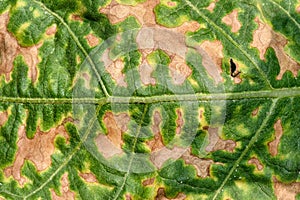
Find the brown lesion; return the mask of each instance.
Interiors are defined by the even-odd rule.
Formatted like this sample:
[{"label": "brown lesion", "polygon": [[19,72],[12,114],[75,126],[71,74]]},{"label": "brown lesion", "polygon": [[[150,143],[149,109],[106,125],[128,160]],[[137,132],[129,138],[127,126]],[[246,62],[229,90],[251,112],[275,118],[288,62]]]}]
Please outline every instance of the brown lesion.
[{"label": "brown lesion", "polygon": [[160,126],[162,122],[162,118],[160,113],[159,111],[155,111],[153,115],[152,127],[151,128],[154,135],[154,138],[151,140],[146,142],[146,143],[149,147],[151,151],[152,152],[153,152],[160,149],[164,147],[164,145],[160,129]]},{"label": "brown lesion", "polygon": [[231,31],[234,33],[237,33],[240,29],[242,25],[241,24],[239,20],[238,19],[238,10],[233,10],[231,13],[222,18],[222,22],[231,27]]},{"label": "brown lesion", "polygon": [[23,47],[18,44],[18,42],[14,36],[9,32],[8,33],[7,27],[9,20],[9,14],[7,13],[3,13],[5,14],[0,15],[0,75],[4,74],[7,82],[11,81],[11,74],[13,70],[13,64],[14,60],[18,55],[22,55],[24,58],[25,62],[28,66],[29,67],[28,74],[29,78],[33,81],[31,82],[36,82],[38,75],[38,71],[37,66],[40,61],[39,62],[38,53],[38,49],[43,45],[41,44],[36,45],[29,47]]},{"label": "brown lesion", "polygon": [[71,20],[76,21],[83,22],[83,20],[81,16],[77,14],[72,14],[70,17]]},{"label": "brown lesion", "polygon": [[91,173],[79,173],[79,176],[85,181],[89,183],[99,183],[95,175]]},{"label": "brown lesion", "polygon": [[287,44],[288,42],[286,38],[282,35],[274,31],[269,25],[264,23],[257,17],[255,21],[258,25],[258,29],[254,32],[253,37],[253,41],[251,45],[252,47],[256,47],[259,50],[260,54],[260,58],[261,60],[265,60],[265,54],[268,48],[271,47],[274,49],[276,55],[279,62],[280,68],[280,72],[276,78],[277,80],[281,80],[283,75],[286,71],[291,71],[295,78],[298,74],[298,70],[299,72],[300,67],[299,63],[298,63],[285,52],[284,48]]},{"label": "brown lesion", "polygon": [[174,28],[167,28],[158,24],[157,25],[154,9],[160,2],[159,0],[147,1],[134,6],[118,4],[117,2],[113,0],[108,6],[100,9],[100,12],[106,14],[111,23],[115,24],[123,21],[130,16],[134,16],[142,26],[138,33],[136,40],[139,49],[143,56],[142,63],[139,67],[139,71],[141,76],[141,79],[144,85],[155,85],[156,83],[155,79],[151,75],[153,69],[144,58],[153,51],[160,49],[166,52],[171,59],[170,69],[172,78],[175,84],[182,84],[191,73],[192,71],[186,64],[184,58],[188,49],[185,43],[185,38],[184,34],[189,31],[194,32],[200,28],[199,22],[193,21],[185,22],[181,25]]},{"label": "brown lesion", "polygon": [[63,175],[61,179],[61,189],[60,193],[62,194],[58,195],[57,195],[53,189],[51,189],[51,193],[52,197],[53,200],[74,200],[75,198],[75,194],[74,192],[70,190],[70,186],[68,178],[68,173],[67,173],[63,174]]},{"label": "brown lesion", "polygon": [[2,111],[4,112],[0,112],[0,127],[4,125],[7,121],[9,116],[8,111]]},{"label": "brown lesion", "polygon": [[161,187],[159,189],[158,187],[156,198],[155,196],[155,200],[184,200],[186,199],[186,195],[182,193],[178,193],[176,197],[174,198],[167,198],[165,193],[165,189]]},{"label": "brown lesion", "polygon": [[112,78],[116,83],[118,85],[122,87],[127,87],[127,84],[125,80],[125,74],[122,72],[125,66],[124,61],[120,58],[113,60],[110,57],[110,50],[108,49],[106,49],[103,54],[101,58],[101,60],[104,64],[106,71],[110,74]]},{"label": "brown lesion", "polygon": [[283,134],[283,130],[282,126],[280,118],[279,121],[278,119],[274,125],[275,135],[275,139],[272,141],[268,143],[268,145],[269,151],[272,156],[276,156],[278,153],[278,146],[280,142],[280,140]]},{"label": "brown lesion", "polygon": [[155,180],[154,176],[153,178],[149,178],[143,181],[142,184],[144,186],[149,186],[154,184]]},{"label": "brown lesion", "polygon": [[198,48],[197,49],[197,50],[200,54],[202,57],[202,64],[207,71],[209,75],[213,78],[216,84],[217,84],[224,81],[221,75],[222,71],[222,60],[224,56],[223,55],[223,46],[221,42],[222,41],[214,40],[216,41],[211,41],[205,40],[207,41],[202,42]]},{"label": "brown lesion", "polygon": [[181,130],[184,124],[183,113],[184,112],[180,109],[176,109],[177,118],[176,121],[176,134],[180,134],[181,132]]},{"label": "brown lesion", "polygon": [[260,108],[259,107],[255,109],[254,109],[251,114],[252,117],[256,117],[258,115]]},{"label": "brown lesion", "polygon": [[276,197],[277,197],[277,200],[294,200],[296,199],[296,195],[300,193],[300,184],[299,182],[289,183],[283,183],[276,179],[276,177],[273,177],[274,188]]},{"label": "brown lesion", "polygon": [[209,152],[213,152],[219,150],[223,150],[231,152],[233,152],[236,146],[236,143],[232,140],[224,140],[220,138],[219,133],[219,128],[215,128],[207,127],[207,128],[209,135],[209,143],[207,147],[206,146],[206,151]]},{"label": "brown lesion", "polygon": [[214,12],[212,11],[215,9],[216,5],[216,2],[217,4],[218,0],[214,0],[214,1],[210,3],[208,7],[206,9],[210,11],[210,12]]},{"label": "brown lesion", "polygon": [[198,158],[198,157],[191,154],[191,150],[189,149],[187,149],[181,157],[185,162],[187,164],[193,165],[196,169],[197,173],[197,177],[198,176],[202,178],[205,178],[210,176],[210,167],[213,163],[214,165],[214,161],[210,159],[204,159]]},{"label": "brown lesion", "polygon": [[261,160],[259,160],[255,157],[253,157],[248,161],[248,165],[249,164],[255,165],[256,169],[259,171],[263,170],[264,167],[263,166],[260,161]]},{"label": "brown lesion", "polygon": [[125,200],[133,200],[133,198],[132,198],[131,194],[126,194],[125,196]]},{"label": "brown lesion", "polygon": [[125,113],[114,114],[110,111],[109,111],[107,112],[106,112],[103,118],[103,123],[105,124],[107,131],[107,135],[101,134],[99,134],[95,141],[99,151],[100,151],[105,158],[109,158],[115,155],[123,153],[122,149],[123,141],[122,136],[128,129],[128,124],[130,120],[129,114]]},{"label": "brown lesion", "polygon": [[51,35],[55,35],[55,34],[57,31],[57,25],[55,24],[51,26],[46,30],[46,35],[50,36]]},{"label": "brown lesion", "polygon": [[100,42],[99,38],[94,35],[94,34],[91,33],[86,36],[85,37],[85,38],[87,41],[90,47],[94,47],[98,45]]},{"label": "brown lesion", "polygon": [[52,128],[46,132],[41,131],[39,126],[36,133],[33,139],[28,139],[26,135],[26,129],[25,125],[21,125],[18,131],[18,138],[17,146],[18,148],[13,165],[4,169],[5,176],[7,177],[12,176],[22,186],[27,182],[26,178],[21,175],[21,170],[24,164],[25,160],[31,161],[36,167],[38,171],[43,171],[51,166],[51,155],[55,152],[55,147],[54,142],[56,137],[59,135],[65,138],[68,143],[69,137],[64,125],[68,122],[74,121],[70,118],[66,118],[62,123],[56,127]]}]

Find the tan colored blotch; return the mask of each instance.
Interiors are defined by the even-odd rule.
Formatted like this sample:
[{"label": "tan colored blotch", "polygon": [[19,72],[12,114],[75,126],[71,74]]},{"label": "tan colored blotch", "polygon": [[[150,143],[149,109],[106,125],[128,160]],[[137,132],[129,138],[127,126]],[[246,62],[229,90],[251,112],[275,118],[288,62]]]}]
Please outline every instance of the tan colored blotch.
[{"label": "tan colored blotch", "polygon": [[300,69],[300,65],[287,54],[284,50],[284,48],[288,42],[286,38],[280,34],[275,32],[270,26],[261,22],[259,18],[256,18],[255,21],[258,25],[258,29],[254,32],[253,37],[253,41],[251,44],[252,47],[256,47],[259,50],[260,54],[260,59],[263,60],[265,59],[264,55],[269,47],[272,47],[274,50],[280,65],[280,72],[276,78],[279,80],[282,79],[283,74],[287,71],[291,71],[295,77],[298,75],[298,70]]},{"label": "tan colored blotch", "polygon": [[186,199],[186,195],[182,193],[178,193],[178,195],[174,198],[167,198],[165,192],[164,188],[159,188],[157,192],[157,194],[155,198],[155,200],[184,200]]},{"label": "tan colored blotch", "polygon": [[223,81],[223,79],[221,75],[222,71],[222,66],[223,52],[223,46],[221,42],[222,41],[215,40],[217,41],[205,41],[200,45],[200,49],[198,46],[197,50],[200,54],[202,57],[202,64],[207,71],[209,75],[213,78],[216,84],[217,84]]},{"label": "tan colored blotch", "polygon": [[87,182],[90,183],[98,183],[98,181],[95,175],[91,173],[79,173],[79,176]]},{"label": "tan colored blotch", "polygon": [[182,128],[184,124],[183,115],[183,113],[181,109],[177,109],[176,112],[177,116],[176,123],[176,134],[180,134]]},{"label": "tan colored blotch", "polygon": [[2,112],[0,112],[0,128],[2,126],[7,122],[8,118],[8,112],[6,111]]},{"label": "tan colored blotch", "polygon": [[166,147],[161,148],[156,150],[156,151],[151,152],[150,159],[153,164],[158,168],[156,169],[161,169],[163,165],[167,160],[172,159],[176,160],[181,157],[186,150],[185,148],[177,147],[176,146],[171,149],[170,149]]},{"label": "tan colored blotch", "polygon": [[170,7],[175,7],[177,4],[177,2],[169,1],[168,0],[167,5]]},{"label": "tan colored blotch", "polygon": [[155,111],[153,116],[152,127],[151,126],[154,136],[155,137],[151,140],[146,142],[147,146],[148,145],[152,152],[153,152],[160,149],[164,147],[162,136],[161,137],[160,125],[162,121],[161,113],[160,115],[159,111]]},{"label": "tan colored blotch", "polygon": [[95,140],[96,146],[97,146],[100,153],[107,159],[108,159],[116,155],[120,155],[123,153],[122,146],[123,145],[122,134],[127,131],[128,127],[127,126],[130,120],[130,116],[126,113],[114,114],[110,111],[106,112],[103,118],[103,122],[105,125],[107,129],[107,135],[101,134],[99,134],[97,138]]},{"label": "tan colored blotch", "polygon": [[271,155],[274,156],[276,156],[278,153],[278,146],[283,133],[283,130],[280,118],[274,125],[275,135],[275,139],[272,141],[268,143],[268,147]]},{"label": "tan colored blotch", "polygon": [[57,28],[56,24],[55,24],[51,26],[46,30],[46,34],[50,36],[51,35],[55,35],[56,31],[57,33]]},{"label": "tan colored blotch", "polygon": [[42,132],[39,127],[33,139],[28,139],[26,135],[26,129],[25,125],[20,126],[18,133],[19,138],[17,144],[18,149],[15,158],[15,160],[12,166],[7,168],[4,171],[7,178],[12,175],[15,180],[22,186],[26,183],[26,178],[22,177],[21,173],[21,169],[23,166],[25,160],[31,160],[36,167],[39,172],[45,170],[51,166],[51,156],[54,152],[55,148],[54,143],[56,136],[60,135],[68,140],[69,140],[69,136],[65,128],[64,124],[69,121],[72,121],[72,119],[68,118],[63,121],[62,124],[50,129],[48,132]]},{"label": "tan colored blotch", "polygon": [[75,199],[75,193],[70,190],[70,186],[68,178],[68,173],[67,173],[63,174],[63,175],[61,179],[61,195],[57,195],[53,189],[51,191],[52,199],[55,200],[71,200]]},{"label": "tan colored blotch", "polygon": [[213,12],[214,8],[215,8],[216,4],[218,1],[219,0],[214,0],[213,2],[209,4],[209,5],[206,9],[210,11],[211,12]]},{"label": "tan colored blotch", "polygon": [[277,198],[277,200],[295,200],[298,193],[300,193],[300,184],[299,182],[289,183],[283,183],[279,181],[274,177],[273,178],[275,192],[275,194]]},{"label": "tan colored blotch", "polygon": [[234,33],[238,32],[242,25],[241,24],[239,20],[238,19],[238,10],[233,10],[231,13],[222,18],[222,22],[231,27],[231,31]]},{"label": "tan colored blotch", "polygon": [[248,164],[252,164],[255,165],[257,170],[261,171],[263,169],[263,165],[261,163],[257,158],[253,157],[248,161]]},{"label": "tan colored blotch", "polygon": [[97,46],[100,42],[99,38],[94,35],[91,33],[86,36],[85,37],[85,38],[87,41],[89,45],[89,46],[93,47]]},{"label": "tan colored blotch", "polygon": [[101,58],[101,60],[104,64],[106,70],[116,82],[117,84],[118,85],[122,87],[127,87],[127,83],[125,81],[125,74],[121,73],[124,68],[124,62],[120,59],[114,60],[116,61],[111,60],[110,56],[109,55],[110,50],[108,49],[106,49],[103,54]]},{"label": "tan colored blotch", "polygon": [[16,57],[20,54],[24,57],[25,63],[29,66],[28,75],[30,79],[34,82],[36,82],[38,74],[37,68],[37,64],[39,63],[38,53],[38,49],[42,46],[42,44],[31,46],[33,47],[24,47],[20,46],[15,38],[9,33],[7,29],[7,25],[9,21],[9,17],[8,13],[3,13],[5,14],[0,15],[0,75],[4,74],[6,78],[6,82],[11,80],[10,76],[13,69],[13,62]]},{"label": "tan colored blotch", "polygon": [[142,182],[143,186],[146,186],[153,185],[153,184],[155,180],[155,178],[149,178],[147,179]]},{"label": "tan colored blotch", "polygon": [[213,128],[209,127],[208,129],[209,137],[209,143],[206,149],[207,152],[211,152],[219,150],[223,150],[231,152],[233,152],[235,147],[236,147],[236,143],[232,140],[222,140],[220,137],[218,132],[219,128]]},{"label": "tan colored blotch", "polygon": [[160,1],[158,0],[145,1],[144,3],[137,4],[136,6],[124,5],[119,4],[114,0],[106,7],[100,9],[100,13],[106,14],[112,24],[115,24],[124,21],[127,17],[132,16],[134,16],[139,22],[142,26],[146,25],[148,26],[152,26],[156,24],[155,15],[153,9],[154,11],[155,6],[159,4]]},{"label": "tan colored blotch", "polygon": [[210,166],[214,163],[212,160],[208,159],[201,159],[196,156],[192,155],[190,149],[187,149],[181,157],[185,162],[187,164],[193,165],[196,168],[197,174],[200,177],[205,178],[210,176]]},{"label": "tan colored blotch", "polygon": [[171,57],[171,62],[169,65],[169,67],[171,75],[173,82],[175,85],[179,85],[183,84],[186,79],[192,74],[192,71],[186,63],[184,59],[181,57],[177,55],[175,55]]}]

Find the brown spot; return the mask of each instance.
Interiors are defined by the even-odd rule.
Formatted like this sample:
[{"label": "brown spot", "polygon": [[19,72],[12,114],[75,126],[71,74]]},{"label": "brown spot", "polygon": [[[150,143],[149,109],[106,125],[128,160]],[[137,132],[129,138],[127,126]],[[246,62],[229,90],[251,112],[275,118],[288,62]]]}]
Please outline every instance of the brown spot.
[{"label": "brown spot", "polygon": [[69,186],[68,173],[66,173],[62,176],[61,181],[61,195],[58,196],[53,189],[51,190],[52,198],[54,200],[71,200],[75,199],[75,193],[70,190]]},{"label": "brown spot", "polygon": [[300,6],[297,6],[296,8],[296,12],[299,13],[300,13]]},{"label": "brown spot", "polygon": [[53,25],[46,30],[46,34],[49,35],[54,35],[57,31],[57,27],[55,23],[54,25]]},{"label": "brown spot", "polygon": [[248,161],[248,164],[252,164],[256,166],[257,170],[261,171],[263,169],[263,165],[261,163],[257,158],[253,157]]},{"label": "brown spot", "polygon": [[81,17],[81,16],[73,14],[71,16],[71,20],[78,21],[82,22],[83,21]]},{"label": "brown spot", "polygon": [[219,150],[225,150],[231,152],[233,152],[234,148],[235,148],[236,144],[233,140],[223,140],[219,137],[218,130],[220,129],[216,128],[210,128],[208,129],[209,137],[209,144],[206,148],[206,149],[207,152],[211,152]]},{"label": "brown spot", "polygon": [[99,134],[97,138],[95,140],[96,145],[99,151],[104,157],[104,158],[108,159],[116,155],[121,155],[123,153],[122,149],[118,146],[116,146],[110,141],[106,135],[100,134]]},{"label": "brown spot", "polygon": [[186,79],[191,75],[192,71],[187,65],[185,62],[185,60],[179,56],[175,55],[173,56],[172,56],[170,65],[169,66],[170,71],[172,79],[175,85],[179,85],[183,84]]},{"label": "brown spot", "polygon": [[157,194],[155,198],[155,200],[182,200],[186,199],[186,195],[182,193],[178,193],[178,195],[174,198],[167,198],[165,193],[164,188],[159,188],[157,192]]},{"label": "brown spot", "polygon": [[123,142],[122,138],[122,134],[127,131],[128,128],[127,125],[129,123],[130,119],[129,115],[127,113],[123,113],[116,115],[111,112],[106,112],[103,118],[103,122],[105,125],[107,129],[107,136],[110,141],[117,147],[122,147]]},{"label": "brown spot", "polygon": [[130,194],[126,194],[125,197],[126,200],[132,200],[132,198]]},{"label": "brown spot", "polygon": [[99,43],[99,38],[98,38],[92,34],[91,33],[86,36],[84,37],[87,39],[89,46],[94,47],[98,45]]},{"label": "brown spot", "polygon": [[63,121],[62,125],[52,128],[47,132],[42,132],[39,127],[33,139],[28,139],[26,135],[26,131],[25,125],[20,126],[18,133],[19,141],[18,139],[17,145],[18,149],[15,158],[15,160],[12,166],[7,168],[4,171],[7,178],[12,175],[14,179],[18,181],[22,187],[27,180],[21,176],[21,169],[23,165],[25,160],[31,160],[36,167],[39,172],[45,170],[51,166],[51,156],[54,152],[55,148],[54,141],[57,135],[60,135],[68,140],[69,140],[69,136],[65,128],[64,124],[69,121],[73,120],[68,118]]},{"label": "brown spot", "polygon": [[156,24],[155,15],[153,11],[155,7],[155,6],[159,4],[159,0],[153,0],[138,4],[135,6],[125,5],[121,5],[119,4],[114,0],[109,5],[104,8],[100,8],[100,12],[106,14],[108,17],[111,23],[114,24],[124,21],[128,16],[134,16],[139,22],[142,26],[146,25],[149,26],[153,25],[152,26]]},{"label": "brown spot", "polygon": [[177,159],[181,157],[186,150],[185,148],[176,147],[176,145],[173,149],[169,149],[166,147],[160,149],[151,153],[150,159],[153,164],[159,169],[161,169],[162,166],[167,160],[172,159],[176,160]]},{"label": "brown spot", "polygon": [[79,173],[79,176],[85,180],[86,182],[91,183],[98,183],[98,181],[95,175],[91,173]]},{"label": "brown spot", "polygon": [[152,152],[160,149],[164,147],[164,146],[160,130],[160,125],[162,121],[162,118],[159,112],[157,111],[155,111],[153,117],[152,127],[152,131],[154,135],[154,138],[151,140],[146,142],[149,147],[150,148]]},{"label": "brown spot", "polygon": [[184,123],[183,117],[182,110],[178,109],[176,111],[177,116],[176,125],[176,134],[180,134],[182,128]]},{"label": "brown spot", "polygon": [[20,54],[23,55],[25,62],[29,67],[28,73],[29,79],[30,77],[34,83],[37,79],[38,72],[37,71],[37,64],[39,63],[38,54],[38,50],[42,45],[42,44],[31,46],[33,47],[21,47],[18,43],[16,39],[9,33],[7,29],[7,25],[9,21],[9,17],[8,12],[4,14],[0,15],[0,75],[4,74],[6,78],[6,81],[10,81],[11,78],[10,75],[13,69],[13,62],[16,57]]},{"label": "brown spot", "polygon": [[221,42],[216,40],[217,41],[210,42],[212,41],[204,41],[197,49],[200,54],[202,57],[202,64],[205,68],[210,76],[214,79],[217,84],[223,81],[223,79],[221,76],[222,68],[223,51],[223,47]]},{"label": "brown spot", "polygon": [[269,150],[271,155],[274,156],[276,156],[278,153],[278,146],[283,133],[283,129],[281,124],[281,120],[280,119],[274,124],[275,134],[275,139],[271,142],[268,143]]},{"label": "brown spot", "polygon": [[125,76],[122,72],[125,66],[124,67],[124,62],[120,59],[118,59],[114,61],[111,60],[109,54],[110,50],[108,49],[106,49],[101,58],[101,61],[103,61],[106,70],[116,82],[117,84],[118,85],[122,87],[127,87],[127,83],[125,81]]},{"label": "brown spot", "polygon": [[0,128],[2,126],[7,122],[8,118],[8,112],[6,111],[2,112],[0,114]]},{"label": "brown spot", "polygon": [[209,5],[206,9],[210,11],[211,12],[213,12],[214,8],[215,8],[216,4],[218,1],[219,0],[216,0],[211,3]]},{"label": "brown spot", "polygon": [[257,108],[254,110],[253,110],[251,114],[253,118],[254,117],[257,116],[257,115],[259,111],[259,107]]},{"label": "brown spot", "polygon": [[275,194],[277,198],[277,200],[295,200],[298,193],[300,193],[300,185],[299,181],[297,184],[296,182],[292,183],[285,183],[279,182],[274,176],[273,178]]},{"label": "brown spot", "polygon": [[185,151],[181,158],[185,161],[186,165],[187,164],[193,165],[196,169],[197,171],[197,175],[200,177],[205,178],[209,176],[210,176],[210,167],[214,162],[211,160],[201,159],[196,156],[192,155],[190,149],[186,150],[188,151]]},{"label": "brown spot", "polygon": [[229,26],[231,26],[231,31],[234,33],[238,32],[241,27],[241,24],[239,20],[238,19],[238,10],[233,10],[231,13],[222,18],[222,22]]},{"label": "brown spot", "polygon": [[188,32],[193,32],[197,31],[200,27],[200,24],[196,21],[187,21],[189,22],[184,22],[181,26],[173,28],[172,30],[174,30],[174,31],[179,33],[184,34]]},{"label": "brown spot", "polygon": [[177,5],[176,2],[170,1],[168,1],[167,4],[169,7],[175,7]]},{"label": "brown spot", "polygon": [[142,182],[143,186],[146,186],[153,185],[153,184],[155,180],[155,178],[150,178],[148,179],[147,179]]},{"label": "brown spot", "polygon": [[269,25],[263,23],[258,19],[260,18],[256,18],[255,21],[259,26],[257,30],[254,32],[253,37],[253,41],[251,45],[252,47],[256,47],[259,50],[260,54],[260,59],[263,60],[265,59],[264,56],[268,48],[271,47],[274,49],[276,55],[279,62],[280,68],[280,72],[278,76],[275,78],[278,80],[282,79],[283,74],[287,71],[291,71],[295,77],[298,75],[298,70],[300,69],[300,65],[287,54],[285,53],[284,48],[288,42],[286,38],[280,34],[275,32]]},{"label": "brown spot", "polygon": [[154,85],[156,84],[156,80],[152,77],[152,73],[154,69],[153,68],[146,60],[143,60],[142,64],[139,67],[139,71],[142,83],[145,85]]}]

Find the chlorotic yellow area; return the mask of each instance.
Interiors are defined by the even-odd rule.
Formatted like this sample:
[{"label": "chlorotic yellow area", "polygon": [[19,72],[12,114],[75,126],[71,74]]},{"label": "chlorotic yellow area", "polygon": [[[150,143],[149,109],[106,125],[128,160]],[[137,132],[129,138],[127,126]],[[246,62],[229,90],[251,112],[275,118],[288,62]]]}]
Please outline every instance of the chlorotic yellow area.
[{"label": "chlorotic yellow area", "polygon": [[201,113],[201,117],[202,116],[199,120],[200,124],[201,127],[206,126],[208,126],[209,125],[204,116],[205,112],[205,108],[204,107],[200,107],[198,112]]},{"label": "chlorotic yellow area", "polygon": [[17,1],[16,6],[15,4],[15,9],[19,9],[26,6],[28,4],[24,1]]},{"label": "chlorotic yellow area", "polygon": [[239,134],[242,134],[244,136],[249,136],[251,134],[247,128],[246,128],[244,124],[239,124],[237,127],[237,132],[238,130]]},{"label": "chlorotic yellow area", "polygon": [[197,81],[190,77],[189,76],[188,80],[192,86],[197,87],[195,88],[199,88],[199,83],[198,85]]},{"label": "chlorotic yellow area", "polygon": [[21,35],[24,31],[25,30],[29,27],[31,23],[30,22],[26,22],[22,24],[19,29],[17,33],[19,35]]},{"label": "chlorotic yellow area", "polygon": [[35,9],[33,12],[34,19],[35,18],[37,18],[41,16],[41,12],[40,11]]}]

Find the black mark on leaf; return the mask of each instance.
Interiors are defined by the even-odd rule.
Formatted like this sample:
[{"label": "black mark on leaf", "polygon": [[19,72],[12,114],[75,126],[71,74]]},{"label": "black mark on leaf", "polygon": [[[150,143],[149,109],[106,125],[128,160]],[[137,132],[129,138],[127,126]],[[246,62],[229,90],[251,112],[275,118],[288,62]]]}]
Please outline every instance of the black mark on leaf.
[{"label": "black mark on leaf", "polygon": [[230,64],[231,72],[231,76],[234,77],[238,76],[241,72],[240,71],[236,71],[236,64],[232,61],[234,60],[230,59]]}]

